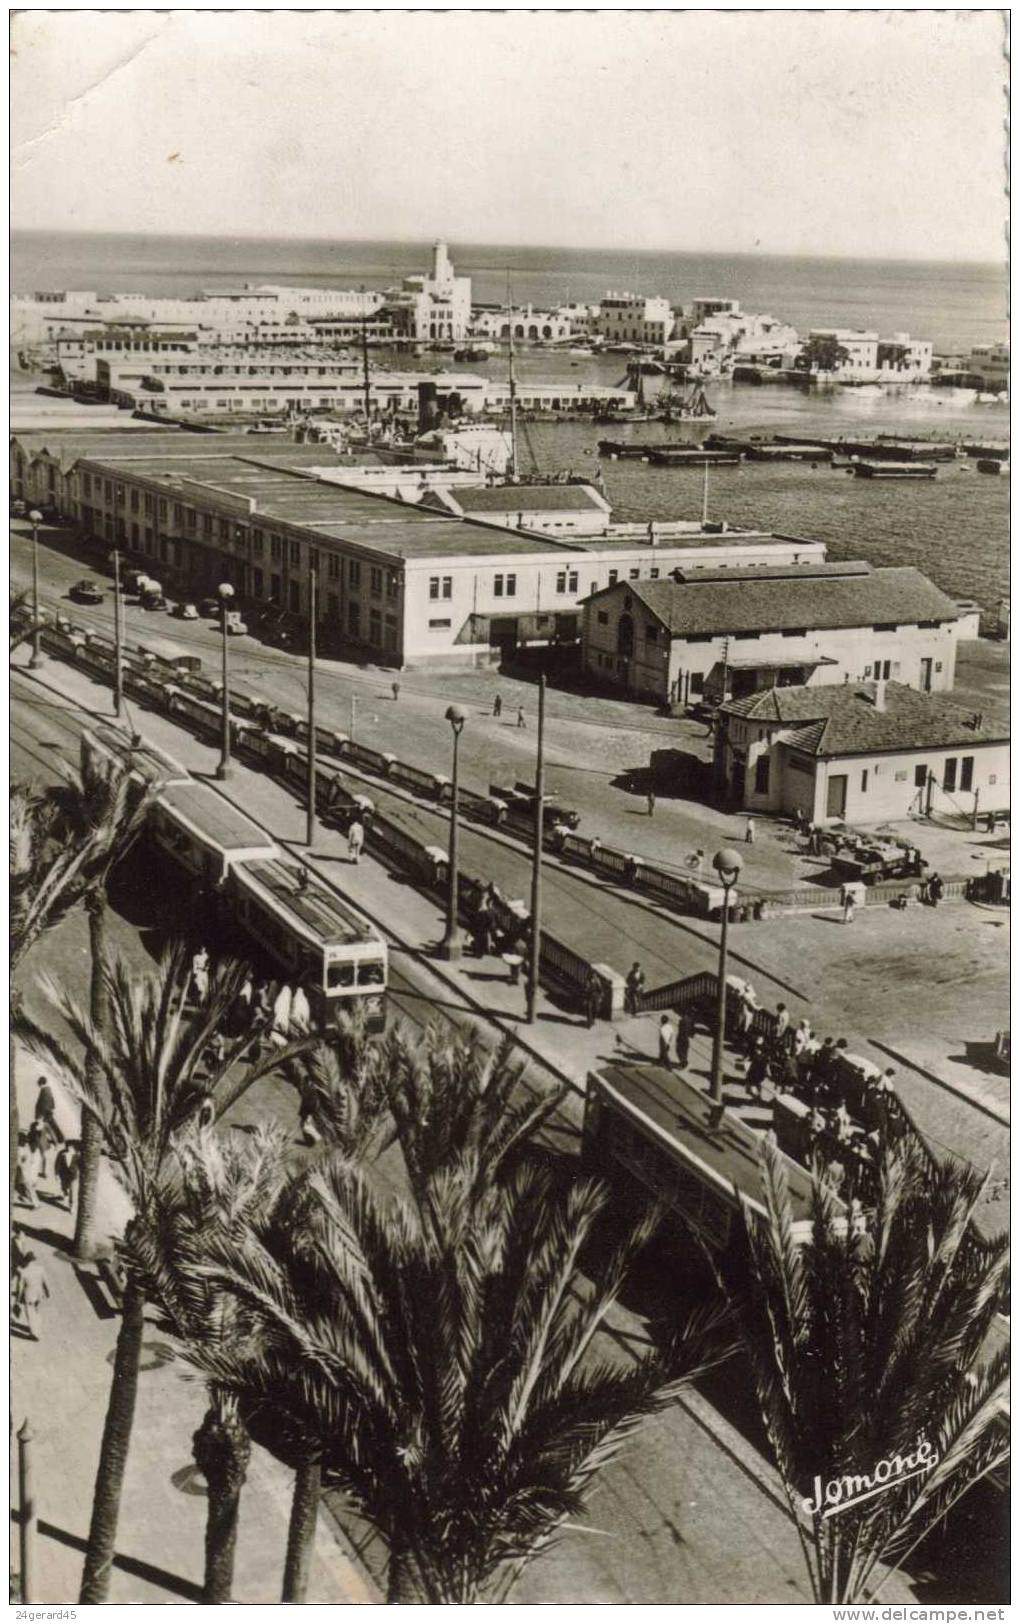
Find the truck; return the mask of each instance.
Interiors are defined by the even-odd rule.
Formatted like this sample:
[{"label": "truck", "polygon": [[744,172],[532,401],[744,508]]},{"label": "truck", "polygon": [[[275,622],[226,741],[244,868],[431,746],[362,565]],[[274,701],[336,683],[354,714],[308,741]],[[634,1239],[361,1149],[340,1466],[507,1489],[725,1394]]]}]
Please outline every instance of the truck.
[{"label": "truck", "polygon": [[860,882],[872,884],[891,879],[920,878],[927,865],[918,849],[907,842],[865,837],[860,837],[832,855],[832,868],[844,883]]}]

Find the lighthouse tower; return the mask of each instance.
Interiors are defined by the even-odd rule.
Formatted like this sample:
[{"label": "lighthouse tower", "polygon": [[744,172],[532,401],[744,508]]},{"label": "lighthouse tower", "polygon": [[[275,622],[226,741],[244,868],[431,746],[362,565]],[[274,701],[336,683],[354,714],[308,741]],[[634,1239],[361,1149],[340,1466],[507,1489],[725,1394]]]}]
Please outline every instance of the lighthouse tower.
[{"label": "lighthouse tower", "polygon": [[443,241],[435,241],[433,250],[432,280],[437,284],[447,286],[454,280],[453,266],[450,260],[447,243]]}]

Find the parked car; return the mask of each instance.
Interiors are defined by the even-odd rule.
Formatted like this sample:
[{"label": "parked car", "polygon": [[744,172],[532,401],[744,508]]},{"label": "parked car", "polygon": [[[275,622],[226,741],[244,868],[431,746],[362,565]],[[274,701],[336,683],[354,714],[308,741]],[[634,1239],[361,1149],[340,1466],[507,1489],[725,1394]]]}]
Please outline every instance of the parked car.
[{"label": "parked car", "polygon": [[188,602],[179,602],[174,607],[172,612],[175,618],[186,620],[196,620],[200,618],[198,609],[194,603]]},{"label": "parked car", "polygon": [[76,602],[87,604],[98,604],[104,602],[104,593],[102,589],[95,581],[85,578],[75,583],[70,589],[70,597]]},{"label": "parked car", "polygon": [[201,599],[198,605],[199,616],[203,618],[219,619],[220,613],[220,599],[213,597],[208,597]]}]

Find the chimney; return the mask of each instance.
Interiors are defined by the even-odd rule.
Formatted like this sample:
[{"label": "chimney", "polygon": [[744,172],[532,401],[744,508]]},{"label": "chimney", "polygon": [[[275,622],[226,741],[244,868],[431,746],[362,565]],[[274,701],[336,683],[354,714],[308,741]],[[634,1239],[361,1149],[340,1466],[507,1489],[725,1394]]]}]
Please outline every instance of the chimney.
[{"label": "chimney", "polygon": [[873,702],[875,710],[883,713],[886,709],[886,684],[885,680],[879,680],[875,682],[874,691]]}]

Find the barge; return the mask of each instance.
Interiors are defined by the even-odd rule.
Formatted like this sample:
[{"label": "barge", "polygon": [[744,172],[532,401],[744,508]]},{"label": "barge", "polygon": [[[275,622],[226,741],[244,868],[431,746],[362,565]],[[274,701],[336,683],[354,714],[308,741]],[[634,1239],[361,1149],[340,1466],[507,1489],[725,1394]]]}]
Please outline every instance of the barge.
[{"label": "barge", "polygon": [[934,479],[937,472],[936,464],[908,461],[879,460],[875,461],[857,460],[851,463],[851,470],[855,477],[874,479]]}]

